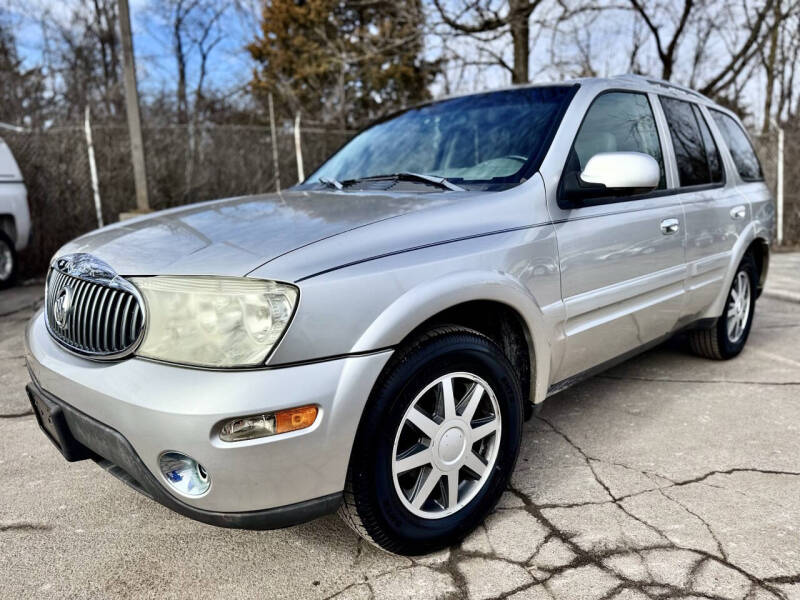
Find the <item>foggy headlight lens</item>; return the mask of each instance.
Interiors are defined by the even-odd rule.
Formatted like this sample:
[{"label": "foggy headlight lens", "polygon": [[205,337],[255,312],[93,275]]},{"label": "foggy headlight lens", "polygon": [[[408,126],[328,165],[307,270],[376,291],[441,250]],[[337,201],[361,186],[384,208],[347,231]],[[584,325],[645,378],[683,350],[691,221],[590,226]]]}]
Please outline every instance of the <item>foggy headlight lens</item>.
[{"label": "foggy headlight lens", "polygon": [[136,354],[141,356],[183,364],[214,367],[254,366],[262,363],[287,326],[294,310],[298,293],[294,286],[277,282],[251,279],[204,277],[165,277],[131,278],[143,296],[147,306],[148,322],[145,337]]}]

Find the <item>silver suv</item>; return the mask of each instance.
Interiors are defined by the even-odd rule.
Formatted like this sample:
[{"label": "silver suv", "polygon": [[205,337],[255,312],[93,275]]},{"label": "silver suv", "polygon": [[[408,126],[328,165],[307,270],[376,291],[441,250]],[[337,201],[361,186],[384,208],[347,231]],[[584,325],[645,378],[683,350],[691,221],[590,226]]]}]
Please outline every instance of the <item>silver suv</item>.
[{"label": "silver suv", "polygon": [[44,310],[35,316],[27,329],[28,391],[42,429],[69,461],[90,458],[158,502],[188,517],[223,527],[265,529],[290,525],[338,510],[357,532],[388,551],[406,554],[426,553],[458,541],[485,519],[508,484],[520,447],[523,421],[544,399],[578,380],[683,331],[697,354],[727,360],[742,351],[765,278],[773,219],[772,201],[750,142],[736,116],[697,93],[659,81],[625,76],[510,89],[437,101],[389,117],[358,134],[304,183],[279,194],[237,198],[175,209],[106,227],[69,243],[55,254],[48,277]]}]

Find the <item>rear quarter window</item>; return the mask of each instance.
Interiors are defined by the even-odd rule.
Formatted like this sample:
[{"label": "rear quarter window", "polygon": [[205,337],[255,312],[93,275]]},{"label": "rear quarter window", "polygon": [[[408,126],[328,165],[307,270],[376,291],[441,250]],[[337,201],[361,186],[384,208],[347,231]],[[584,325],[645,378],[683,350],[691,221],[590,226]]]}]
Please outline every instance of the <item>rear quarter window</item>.
[{"label": "rear quarter window", "polygon": [[725,113],[711,109],[711,114],[730,152],[735,166],[741,178],[746,181],[758,181],[763,180],[763,171],[752,144],[744,131],[737,121]]}]

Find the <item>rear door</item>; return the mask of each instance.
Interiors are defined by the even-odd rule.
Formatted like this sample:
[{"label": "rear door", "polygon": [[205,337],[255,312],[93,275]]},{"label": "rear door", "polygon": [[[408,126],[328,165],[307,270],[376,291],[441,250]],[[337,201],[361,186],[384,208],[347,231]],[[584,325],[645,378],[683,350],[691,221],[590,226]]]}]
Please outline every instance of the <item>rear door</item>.
[{"label": "rear door", "polygon": [[561,177],[579,173],[593,155],[600,152],[633,151],[649,154],[660,164],[662,173],[659,189],[639,196],[608,197],[578,206],[570,205],[556,194],[548,194],[548,204],[556,231],[566,319],[564,325],[565,351],[552,381],[558,382],[627,353],[672,331],[682,311],[685,270],[684,251],[683,210],[679,200],[667,194],[667,176],[659,132],[652,106],[654,96],[632,91],[612,91],[599,94],[589,106],[572,144]]},{"label": "rear door", "polygon": [[668,126],[678,179],[679,196],[685,211],[687,277],[686,286],[686,306],[682,321],[688,323],[698,318],[717,297],[728,267],[734,246],[749,217],[749,207],[737,191],[734,178],[727,176],[719,146],[711,130],[716,128],[705,109],[693,102],[661,95],[660,102]]}]

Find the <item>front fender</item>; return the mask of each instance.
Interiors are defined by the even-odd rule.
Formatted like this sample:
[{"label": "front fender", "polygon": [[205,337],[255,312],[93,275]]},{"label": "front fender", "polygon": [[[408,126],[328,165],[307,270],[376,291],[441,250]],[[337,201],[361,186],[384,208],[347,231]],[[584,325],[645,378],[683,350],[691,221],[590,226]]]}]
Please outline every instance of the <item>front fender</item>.
[{"label": "front fender", "polygon": [[527,329],[528,343],[532,344],[533,355],[531,359],[532,387],[531,393],[535,403],[545,399],[550,367],[550,340],[543,313],[536,300],[526,288],[508,274],[492,271],[475,270],[449,274],[443,277],[422,283],[406,291],[380,313],[354,344],[351,351],[357,353],[398,344],[418,326],[435,315],[456,305],[472,301],[494,301],[507,305],[520,315]]}]

